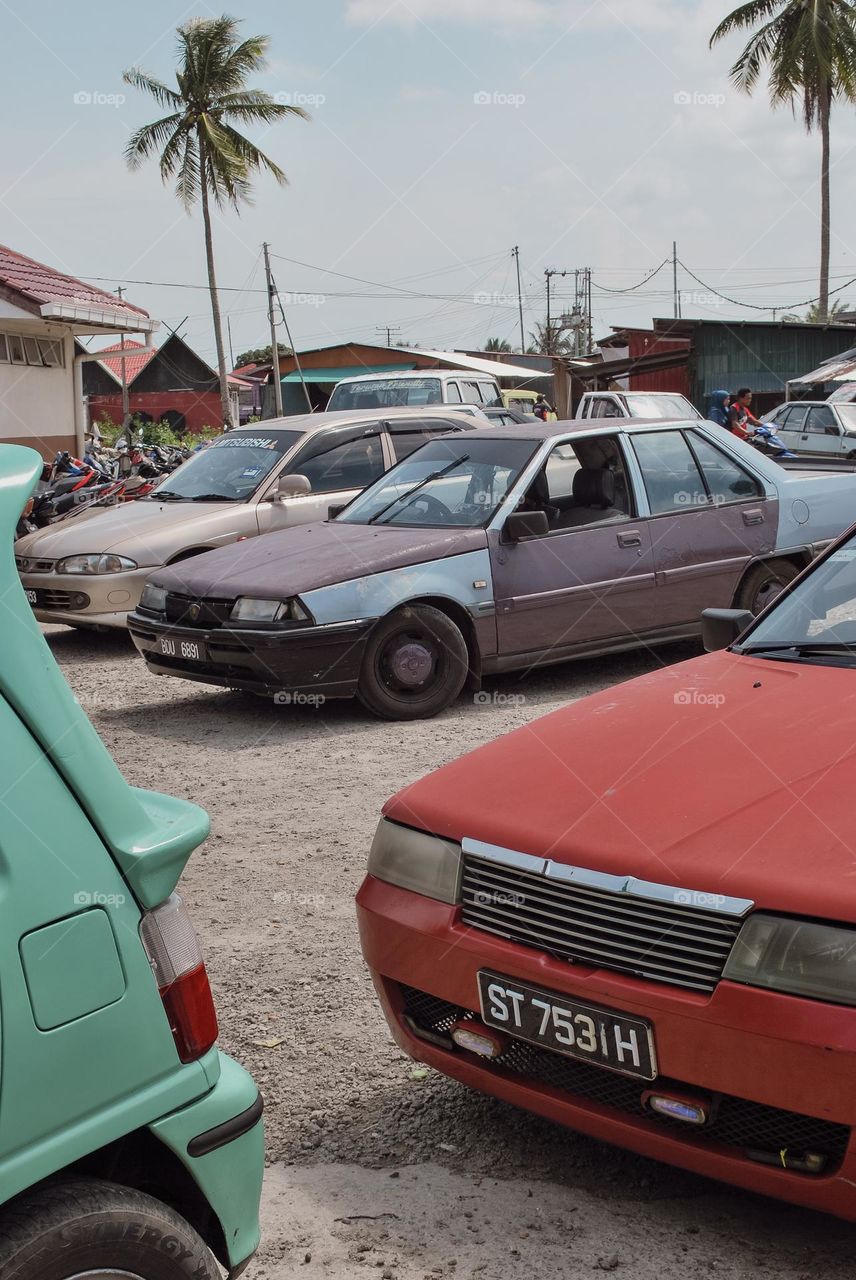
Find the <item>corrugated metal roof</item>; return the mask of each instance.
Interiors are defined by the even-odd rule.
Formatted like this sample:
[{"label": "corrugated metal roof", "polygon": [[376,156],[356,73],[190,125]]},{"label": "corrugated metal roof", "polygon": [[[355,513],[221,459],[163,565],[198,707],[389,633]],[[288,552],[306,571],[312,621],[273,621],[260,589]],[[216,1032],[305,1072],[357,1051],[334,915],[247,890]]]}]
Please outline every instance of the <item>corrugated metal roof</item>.
[{"label": "corrugated metal roof", "polygon": [[[322,368],[304,367],[302,379],[299,371],[295,370],[281,376],[281,383],[298,383],[302,381],[319,384],[327,384],[336,383],[345,378],[409,371],[414,370],[415,364],[411,362],[406,364],[384,365],[365,365]],[[425,374],[430,374],[430,370],[425,370]]]},{"label": "corrugated metal roof", "polygon": [[525,366],[479,358],[454,352],[446,352],[423,349],[409,348],[416,355],[437,359],[454,367],[466,369],[499,377],[523,377],[530,378],[537,375],[537,371]]}]

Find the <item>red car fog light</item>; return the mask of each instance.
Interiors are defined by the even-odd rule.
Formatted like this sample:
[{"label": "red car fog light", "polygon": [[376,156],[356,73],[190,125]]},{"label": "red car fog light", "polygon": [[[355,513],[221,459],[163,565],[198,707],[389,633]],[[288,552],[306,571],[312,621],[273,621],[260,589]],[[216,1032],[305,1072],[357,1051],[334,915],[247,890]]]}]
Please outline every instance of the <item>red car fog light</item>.
[{"label": "red car fog light", "polygon": [[642,1097],[643,1106],[660,1116],[695,1126],[703,1126],[710,1120],[711,1108],[708,1102],[686,1095],[646,1091]]},{"label": "red car fog light", "polygon": [[450,1034],[452,1039],[457,1046],[477,1055],[490,1059],[498,1058],[504,1051],[506,1044],[506,1037],[489,1029],[479,1022],[459,1021],[452,1026]]},{"label": "red car fog light", "polygon": [[197,937],[181,898],[175,893],[167,901],[143,916],[140,925],[141,939],[153,971],[181,1062],[195,1061],[210,1049],[217,1039],[218,1025],[209,983]]}]

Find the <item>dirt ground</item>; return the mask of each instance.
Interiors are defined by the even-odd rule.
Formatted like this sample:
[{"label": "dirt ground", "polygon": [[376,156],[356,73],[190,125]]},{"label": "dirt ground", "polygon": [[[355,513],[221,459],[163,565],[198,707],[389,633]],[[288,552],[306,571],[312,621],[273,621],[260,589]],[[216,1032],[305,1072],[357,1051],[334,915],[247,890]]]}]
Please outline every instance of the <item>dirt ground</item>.
[{"label": "dirt ground", "polygon": [[644,1280],[697,1276],[853,1279],[856,1228],[726,1188],[608,1147],[471,1092],[437,1074],[415,1080],[411,1065],[391,1041],[359,954],[353,902],[380,807],[389,794],[443,762],[580,696],[697,652],[692,646],[567,666],[519,680],[513,676],[491,682],[486,701],[467,698],[435,721],[406,725],[379,723],[353,703],[291,708],[148,674],[124,635],[106,636],[44,628],[66,676],[130,782],[192,798],[212,814],[212,836],[189,864],[181,885],[203,943],[221,1020],[221,1045],[251,1069],[265,1094],[269,1167],[263,1208],[264,1242],[247,1280],[377,1276],[382,1280],[585,1276],[605,1270]]}]

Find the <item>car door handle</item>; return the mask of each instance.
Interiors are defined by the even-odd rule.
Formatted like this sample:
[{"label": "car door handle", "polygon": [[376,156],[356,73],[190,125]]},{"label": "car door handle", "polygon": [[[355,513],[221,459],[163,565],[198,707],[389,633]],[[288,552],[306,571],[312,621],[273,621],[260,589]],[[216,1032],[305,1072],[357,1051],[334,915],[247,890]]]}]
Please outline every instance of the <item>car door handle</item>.
[{"label": "car door handle", "polygon": [[617,538],[619,546],[626,548],[641,547],[641,534],[637,531],[630,531],[626,532],[618,533]]},{"label": "car door handle", "polygon": [[744,510],[742,514],[743,521],[746,526],[751,526],[760,524],[764,522],[764,516],[762,511],[758,509]]}]

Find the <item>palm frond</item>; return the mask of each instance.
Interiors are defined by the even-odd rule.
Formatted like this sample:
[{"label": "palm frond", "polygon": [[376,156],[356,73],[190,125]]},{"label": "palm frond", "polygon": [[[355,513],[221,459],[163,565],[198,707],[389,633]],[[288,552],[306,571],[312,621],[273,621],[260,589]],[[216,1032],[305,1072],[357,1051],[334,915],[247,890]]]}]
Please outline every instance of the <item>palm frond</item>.
[{"label": "palm frond", "polygon": [[123,82],[152,96],[161,106],[175,108],[181,106],[181,96],[158,79],[146,73],[137,67],[133,67],[123,72]]},{"label": "palm frond", "polygon": [[303,119],[310,119],[309,113],[299,106],[277,103],[270,95],[255,90],[252,95],[244,94],[231,94],[217,99],[211,113],[218,119],[227,119],[231,118],[248,123],[257,123],[269,125],[288,116],[296,116]]},{"label": "palm frond", "polygon": [[721,40],[736,31],[749,29],[759,22],[764,21],[774,16],[787,0],[749,0],[729,14],[715,29],[710,39],[710,48]]},{"label": "palm frond", "polygon": [[159,149],[169,144],[174,132],[179,126],[183,118],[181,114],[174,114],[141,127],[132,134],[125,147],[125,156],[129,167],[133,170],[138,168]]},{"label": "palm frond", "polygon": [[177,168],[177,177],[175,189],[176,195],[188,212],[201,193],[201,175],[197,142],[194,132],[186,132],[183,137],[182,153]]},{"label": "palm frond", "polygon": [[278,165],[250,140],[246,138],[226,123],[222,123],[220,127],[229,140],[233,153],[240,161],[247,173],[259,170],[264,170],[271,174],[281,185],[287,182],[286,175]]}]

